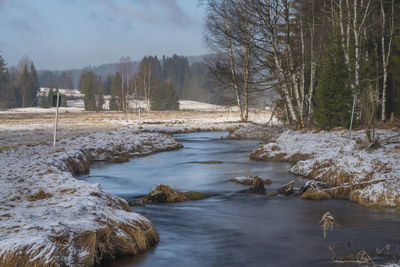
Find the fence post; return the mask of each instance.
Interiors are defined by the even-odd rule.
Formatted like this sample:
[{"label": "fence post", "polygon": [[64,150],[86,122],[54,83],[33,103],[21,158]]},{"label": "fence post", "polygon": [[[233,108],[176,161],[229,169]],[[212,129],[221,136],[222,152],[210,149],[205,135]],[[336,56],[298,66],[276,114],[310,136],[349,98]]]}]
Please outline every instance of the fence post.
[{"label": "fence post", "polygon": [[53,146],[56,146],[57,131],[58,121],[58,116],[59,106],[60,94],[58,91],[57,93],[56,110],[56,115],[55,122],[54,133]]}]

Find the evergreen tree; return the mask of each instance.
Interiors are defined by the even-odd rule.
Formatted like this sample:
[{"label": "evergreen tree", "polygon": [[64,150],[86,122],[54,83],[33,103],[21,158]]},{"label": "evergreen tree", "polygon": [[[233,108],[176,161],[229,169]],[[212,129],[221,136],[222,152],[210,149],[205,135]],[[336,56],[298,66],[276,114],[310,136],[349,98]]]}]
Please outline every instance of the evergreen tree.
[{"label": "evergreen tree", "polygon": [[29,107],[33,106],[33,101],[32,94],[33,96],[32,89],[32,78],[28,70],[28,68],[27,64],[25,64],[21,76],[20,74],[19,84],[22,103],[21,104],[23,108],[25,107]]},{"label": "evergreen tree", "polygon": [[120,110],[120,105],[119,98],[121,87],[121,76],[119,72],[116,72],[114,76],[112,77],[111,92],[110,100],[109,105],[109,109],[112,110]]},{"label": "evergreen tree", "polygon": [[55,94],[53,88],[50,88],[47,96],[47,107],[52,107],[53,101],[53,97]]},{"label": "evergreen tree", "polygon": [[105,82],[104,80],[103,89],[104,87],[103,91],[105,95],[110,95],[111,93],[112,82],[113,76],[112,74],[108,74],[106,77]]},{"label": "evergreen tree", "polygon": [[84,102],[85,110],[93,111],[97,111],[102,108],[103,102],[104,104],[102,78],[94,73],[95,72],[91,71],[85,71],[81,74],[79,84],[80,91],[84,93]]},{"label": "evergreen tree", "polygon": [[48,100],[47,96],[44,94],[43,94],[40,99],[40,107],[43,108],[47,108],[49,107]]},{"label": "evergreen tree", "polygon": [[67,96],[65,95],[60,95],[61,97],[61,106],[63,107],[67,107],[68,106],[67,103]]},{"label": "evergreen tree", "polygon": [[38,102],[37,96],[40,91],[40,85],[36,69],[35,68],[34,63],[32,62],[30,67],[31,83],[31,89],[30,91],[32,100],[32,104],[33,106],[37,106]]},{"label": "evergreen tree", "polygon": [[6,64],[4,60],[0,54],[0,108],[6,108],[13,107],[15,104],[16,98],[15,100],[15,95],[14,88],[11,83],[8,71],[6,67]]},{"label": "evergreen tree", "polygon": [[164,56],[162,60],[162,71],[161,78],[165,80],[172,80],[174,83],[179,96],[182,96],[184,88],[184,82],[185,78],[189,71],[189,64],[187,58],[183,56],[179,56],[174,54],[172,57],[166,57]]},{"label": "evergreen tree", "polygon": [[103,87],[100,87],[97,97],[97,111],[99,111],[103,110],[103,106],[105,102],[104,98],[104,94]]},{"label": "evergreen tree", "polygon": [[175,89],[174,84],[172,81],[162,81],[158,87],[156,89],[152,95],[151,104],[152,111],[153,110],[175,110],[179,109],[179,100],[178,95]]},{"label": "evergreen tree", "polygon": [[315,97],[315,104],[313,109],[315,122],[319,128],[328,130],[334,127],[339,126],[348,127],[350,122],[352,99],[352,92],[349,83],[349,76],[347,69],[344,53],[340,44],[338,38],[333,38],[326,48],[326,52],[322,60],[323,64],[320,77],[319,82],[316,88]]},{"label": "evergreen tree", "polygon": [[400,74],[399,76],[400,70],[400,25],[398,25],[395,37],[393,41],[393,54],[391,58],[390,66],[390,73],[391,87],[388,93],[388,110],[391,110],[398,118],[400,115]]}]

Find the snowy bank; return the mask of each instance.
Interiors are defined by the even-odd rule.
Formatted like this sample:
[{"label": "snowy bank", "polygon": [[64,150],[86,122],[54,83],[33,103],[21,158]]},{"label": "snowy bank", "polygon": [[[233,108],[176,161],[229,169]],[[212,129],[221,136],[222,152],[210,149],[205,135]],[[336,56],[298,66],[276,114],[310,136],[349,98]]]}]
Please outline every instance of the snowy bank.
[{"label": "snowy bank", "polygon": [[54,266],[91,265],[107,258],[112,258],[118,255],[135,255],[158,242],[158,235],[150,221],[141,215],[131,211],[126,201],[107,193],[97,184],[91,184],[74,178],[73,174],[83,173],[89,170],[90,162],[94,160],[111,160],[116,157],[131,157],[180,148],[181,144],[169,136],[157,133],[137,133],[127,127],[111,131],[102,131],[73,138],[67,138],[60,140],[56,148],[44,144],[20,146],[14,149],[4,149],[0,154],[0,266]]},{"label": "snowy bank", "polygon": [[367,206],[379,206],[400,207],[400,137],[399,132],[394,130],[376,130],[382,145],[379,149],[369,149],[364,139],[365,135],[363,131],[354,132],[351,140],[348,139],[348,131],[315,132],[305,131],[287,131],[283,133],[274,141],[260,147],[251,153],[251,158],[261,160],[279,160],[296,162],[291,172],[319,181],[308,187],[313,191],[307,193],[308,198],[316,199],[337,198],[348,198]]}]

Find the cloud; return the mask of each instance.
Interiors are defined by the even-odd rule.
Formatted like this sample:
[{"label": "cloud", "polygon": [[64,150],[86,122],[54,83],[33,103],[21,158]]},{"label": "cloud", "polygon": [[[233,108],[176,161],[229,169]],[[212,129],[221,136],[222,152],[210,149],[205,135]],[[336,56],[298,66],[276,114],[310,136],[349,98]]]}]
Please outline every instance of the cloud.
[{"label": "cloud", "polygon": [[174,25],[174,26],[178,25],[184,27],[190,26],[192,23],[192,19],[187,15],[179,4],[176,0],[138,0],[132,1],[128,3],[122,3],[117,0],[95,0],[99,3],[106,7],[110,12],[116,16],[125,18],[125,20],[130,20],[134,19],[139,20],[145,22],[149,24],[158,24],[167,22]]},{"label": "cloud", "polygon": [[14,29],[18,31],[21,31],[25,33],[36,33],[37,31],[32,25],[23,19],[21,18],[14,18],[9,22],[9,26]]},{"label": "cloud", "polygon": [[0,7],[6,6],[7,4],[12,3],[12,0],[0,0]]},{"label": "cloud", "polygon": [[168,19],[175,24],[182,25],[182,26],[186,25],[186,26],[192,23],[191,18],[185,14],[183,10],[179,5],[176,0],[164,0],[166,1],[161,1],[161,4],[165,9],[167,11]]}]

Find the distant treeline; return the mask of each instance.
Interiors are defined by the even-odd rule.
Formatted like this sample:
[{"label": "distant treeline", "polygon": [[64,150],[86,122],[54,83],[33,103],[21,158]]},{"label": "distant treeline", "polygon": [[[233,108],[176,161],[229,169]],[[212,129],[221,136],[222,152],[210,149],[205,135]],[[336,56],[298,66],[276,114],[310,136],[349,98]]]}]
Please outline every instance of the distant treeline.
[{"label": "distant treeline", "polygon": [[3,109],[19,107],[30,107],[39,105],[37,95],[40,90],[40,86],[37,73],[33,62],[27,57],[22,58],[22,59],[17,67],[6,68],[6,63],[0,54],[0,109]]},{"label": "distant treeline", "polygon": [[23,57],[17,67],[7,67],[6,63],[0,54],[0,109],[36,106],[48,107],[50,103],[46,96],[37,97],[41,86],[55,90],[59,88],[66,89],[79,88],[81,92],[85,94],[85,107],[89,110],[101,110],[104,104],[104,95],[111,95],[109,106],[110,110],[128,110],[128,99],[139,99],[147,101],[148,109],[176,109],[178,99],[184,99],[219,104],[230,104],[234,98],[232,92],[223,90],[216,86],[208,66],[204,61],[204,57],[187,57],[175,55],[168,57],[164,56],[160,59],[155,56],[144,57],[139,63],[132,61],[129,57],[121,58],[119,63],[102,65],[98,67],[91,67],[79,70],[61,71],[36,71],[34,64],[27,56]]},{"label": "distant treeline", "polygon": [[[176,88],[179,98],[213,103],[223,104],[224,99],[221,95],[222,93],[215,89],[207,64],[204,61],[204,57],[187,57],[175,55],[171,57],[164,56],[160,59],[154,57],[158,63],[156,65],[160,64],[160,70],[158,75],[160,80],[169,80],[173,82]],[[89,67],[82,69],[76,69],[65,71],[53,71],[47,70],[43,71],[39,71],[39,80],[42,87],[53,88],[61,88],[65,89],[80,88],[80,82],[81,75],[85,72],[90,72],[101,78],[103,85],[103,94],[110,95],[111,91],[112,78],[118,71],[121,75],[121,62],[118,63],[106,64],[96,67]],[[133,86],[136,78],[139,74],[142,61],[148,58],[146,56],[141,62],[137,62],[129,59],[129,78],[130,86]],[[137,84],[137,96],[143,98],[144,84]]]}]

